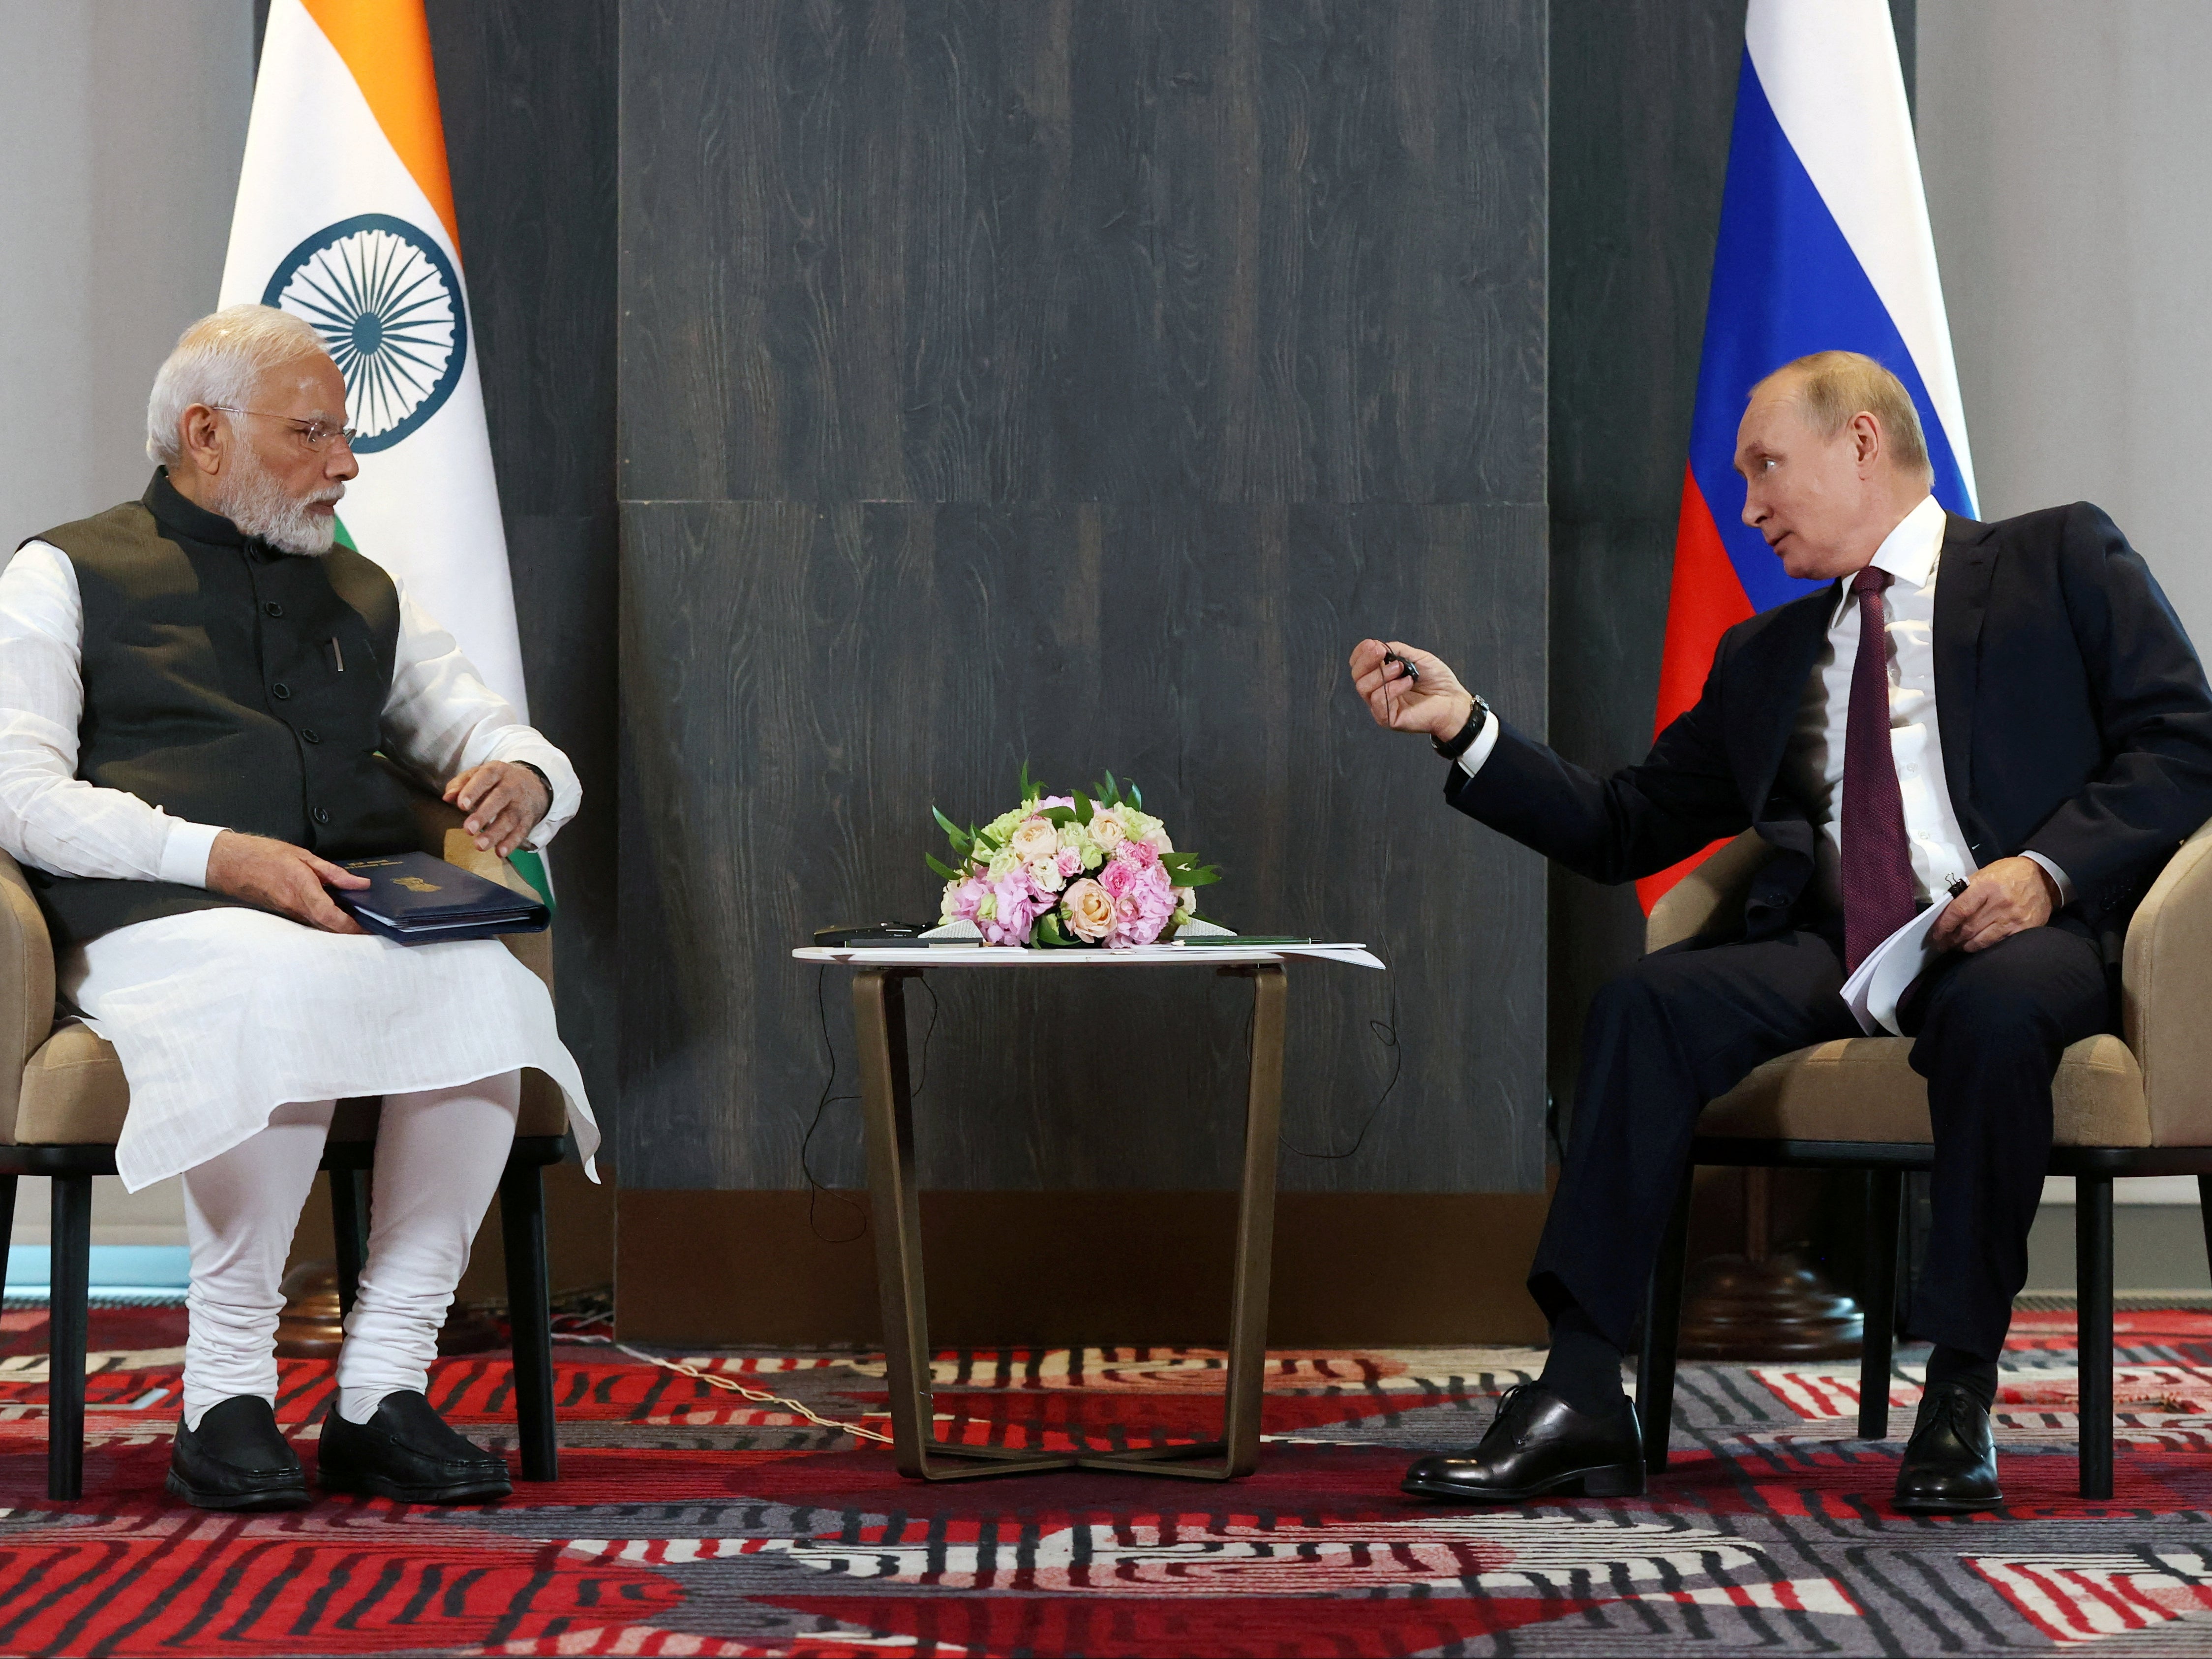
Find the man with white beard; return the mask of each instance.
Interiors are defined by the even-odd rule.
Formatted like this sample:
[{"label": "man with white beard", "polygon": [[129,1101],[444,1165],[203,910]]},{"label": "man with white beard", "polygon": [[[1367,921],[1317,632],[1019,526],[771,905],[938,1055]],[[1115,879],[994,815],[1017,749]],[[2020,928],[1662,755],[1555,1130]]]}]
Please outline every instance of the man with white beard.
[{"label": "man with white beard", "polygon": [[307,324],[276,308],[240,305],[193,324],[160,371],[149,403],[147,451],[159,468],[143,498],[25,542],[0,576],[0,844],[25,866],[53,933],[62,993],[118,1051],[131,1095],[116,1163],[129,1188],[181,1174],[191,1261],[183,1409],[167,1486],[190,1504],[222,1510],[295,1508],[309,1501],[304,1471],[273,1417],[277,1284],[337,1098],[381,1095],[369,1248],[317,1453],[321,1485],[415,1502],[480,1502],[509,1492],[506,1466],[444,1424],[423,1394],[436,1337],[513,1141],[522,1067],[538,1067],[561,1085],[586,1158],[599,1138],[544,987],[495,939],[403,947],[360,929],[325,889],[366,886],[332,861],[404,850],[416,840],[408,792],[379,754],[462,810],[478,848],[543,845],[576,810],[580,790],[568,761],[483,683],[453,642],[377,564],[335,542],[336,506],[356,473],[342,374]]}]

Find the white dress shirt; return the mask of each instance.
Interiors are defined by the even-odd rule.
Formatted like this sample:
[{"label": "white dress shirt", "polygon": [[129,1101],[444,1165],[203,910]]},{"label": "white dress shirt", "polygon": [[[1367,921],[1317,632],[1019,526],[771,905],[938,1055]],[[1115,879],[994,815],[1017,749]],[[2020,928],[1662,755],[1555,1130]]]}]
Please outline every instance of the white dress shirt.
[{"label": "white dress shirt", "polygon": [[[1947,514],[1931,495],[1920,501],[1886,538],[1870,562],[1894,579],[1882,595],[1890,731],[1917,898],[1942,896],[1954,879],[1969,878],[1978,867],[1961,832],[1946,779],[1937,708],[1934,647],[1935,600]],[[1829,902],[1840,910],[1841,797],[1850,687],[1860,642],[1860,605],[1848,581],[1838,585],[1824,647],[1802,694],[1792,739],[1784,762],[1784,775],[1820,830],[1816,878]],[[1472,776],[1495,745],[1493,720],[1459,763]],[[2024,854],[2050,872],[2065,903],[2073,898],[2072,883],[2053,861],[2031,851]]]},{"label": "white dress shirt", "polygon": [[[59,989],[119,1053],[132,1097],[117,1159],[126,1186],[134,1190],[227,1151],[262,1127],[279,1104],[452,1087],[527,1066],[544,1071],[562,1088],[586,1167],[598,1139],[578,1068],[558,1037],[550,1000],[542,984],[496,939],[402,946],[377,936],[329,933],[258,909],[224,906],[129,925],[59,954]],[[161,880],[204,888],[210,849],[222,827],[182,820],[131,793],[76,778],[82,705],[82,609],[73,563],[51,544],[31,541],[0,572],[0,846],[21,862],[59,876]],[[486,761],[529,762],[550,782],[553,805],[532,835],[541,846],[575,812],[581,790],[568,760],[483,682],[452,638],[402,592],[392,684],[382,714],[383,752],[433,787]]]}]

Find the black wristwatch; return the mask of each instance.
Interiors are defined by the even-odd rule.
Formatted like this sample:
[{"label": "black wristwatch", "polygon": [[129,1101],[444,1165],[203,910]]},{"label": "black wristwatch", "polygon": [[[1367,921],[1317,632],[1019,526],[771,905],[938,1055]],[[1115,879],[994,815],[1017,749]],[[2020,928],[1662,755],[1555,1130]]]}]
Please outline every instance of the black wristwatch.
[{"label": "black wristwatch", "polygon": [[1467,722],[1457,734],[1449,741],[1432,738],[1432,744],[1438,755],[1455,763],[1469,749],[1481,732],[1491,717],[1491,712],[1486,702],[1479,694],[1473,697],[1473,707]]},{"label": "black wristwatch", "polygon": [[516,762],[514,763],[532,772],[545,787],[549,797],[549,806],[555,792],[549,777],[538,766],[527,762]]}]

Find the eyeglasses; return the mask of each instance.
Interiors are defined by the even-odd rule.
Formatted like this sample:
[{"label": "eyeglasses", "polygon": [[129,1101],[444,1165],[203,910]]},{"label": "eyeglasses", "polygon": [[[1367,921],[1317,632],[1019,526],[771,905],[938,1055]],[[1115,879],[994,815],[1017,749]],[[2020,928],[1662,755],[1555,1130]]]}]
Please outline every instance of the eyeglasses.
[{"label": "eyeglasses", "polygon": [[343,441],[349,451],[360,428],[334,427],[319,420],[306,421],[268,411],[258,411],[228,405],[210,405],[224,412],[283,421],[290,425],[309,450],[317,453],[324,452],[334,439]]}]

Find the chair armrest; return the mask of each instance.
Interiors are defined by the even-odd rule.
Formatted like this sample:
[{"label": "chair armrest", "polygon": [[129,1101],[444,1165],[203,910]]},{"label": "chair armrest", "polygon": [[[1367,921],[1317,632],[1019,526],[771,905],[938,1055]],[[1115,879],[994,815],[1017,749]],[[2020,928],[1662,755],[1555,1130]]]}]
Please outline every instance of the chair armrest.
[{"label": "chair armrest", "polygon": [[48,925],[21,868],[10,856],[0,851],[0,1042],[8,1045],[0,1065],[0,1121],[12,1140],[24,1066],[53,1030],[57,980]]},{"label": "chair armrest", "polygon": [[2135,913],[2126,938],[2123,962],[2122,1035],[2141,1066],[2154,1145],[2212,1145],[2212,1023],[2204,1012],[2212,1001],[2212,823],[2193,834],[2173,855]]},{"label": "chair armrest", "polygon": [[1646,951],[1654,951],[1737,922],[1748,896],[1752,879],[1771,855],[1774,849],[1753,830],[1747,830],[1713,854],[1668,891],[1653,908],[1647,921]]}]

